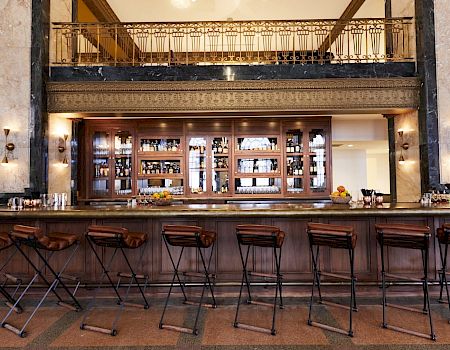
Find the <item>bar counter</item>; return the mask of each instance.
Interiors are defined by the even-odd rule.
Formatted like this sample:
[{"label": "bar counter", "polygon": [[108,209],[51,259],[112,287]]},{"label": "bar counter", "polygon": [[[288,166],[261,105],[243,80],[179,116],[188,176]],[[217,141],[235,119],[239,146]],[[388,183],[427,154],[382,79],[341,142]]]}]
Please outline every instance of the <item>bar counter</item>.
[{"label": "bar counter", "polygon": [[[218,276],[218,282],[240,282],[242,268],[235,233],[235,226],[242,223],[265,224],[277,226],[287,233],[283,251],[281,268],[286,282],[311,282],[311,261],[306,226],[309,221],[353,226],[358,235],[357,245],[355,251],[355,270],[359,281],[374,282],[379,279],[380,263],[379,249],[374,228],[375,223],[393,222],[426,225],[431,228],[433,236],[430,248],[430,276],[432,280],[437,280],[437,271],[440,267],[438,246],[435,237],[435,231],[443,222],[450,221],[450,204],[441,204],[422,206],[417,203],[396,203],[367,208],[359,206],[337,205],[326,203],[263,203],[205,204],[175,204],[168,206],[140,207],[133,208],[125,206],[105,205],[70,207],[63,209],[27,209],[16,211],[6,207],[0,208],[0,230],[7,231],[15,224],[38,225],[48,232],[65,232],[79,235],[81,242],[81,247],[71,265],[71,273],[79,276],[87,283],[97,280],[99,272],[94,261],[94,256],[84,240],[84,234],[90,224],[122,226],[134,231],[147,232],[149,239],[140,273],[147,273],[153,283],[167,282],[171,276],[171,268],[170,261],[161,237],[162,226],[166,224],[178,224],[197,225],[217,232],[217,240],[212,265]],[[400,272],[420,276],[421,258],[418,252],[390,248],[387,254],[388,268],[391,273]],[[349,269],[347,251],[329,250],[324,249],[321,258],[321,267],[333,272],[345,272]],[[251,258],[254,271],[268,273],[273,271],[274,267],[271,254],[261,249],[255,249]],[[20,275],[28,275],[29,269],[18,254],[10,267],[10,271]],[[199,270],[193,255],[182,269]],[[65,251],[54,258],[62,262],[65,258]],[[113,270],[120,271],[120,263],[117,263]],[[137,259],[137,250],[132,257]]]}]

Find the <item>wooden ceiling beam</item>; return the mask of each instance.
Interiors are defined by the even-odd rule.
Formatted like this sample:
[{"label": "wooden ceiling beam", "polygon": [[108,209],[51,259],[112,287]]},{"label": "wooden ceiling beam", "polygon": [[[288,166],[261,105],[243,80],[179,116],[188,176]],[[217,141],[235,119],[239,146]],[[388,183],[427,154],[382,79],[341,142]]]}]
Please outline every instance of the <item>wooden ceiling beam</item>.
[{"label": "wooden ceiling beam", "polygon": [[366,0],[351,0],[350,4],[349,4],[340,17],[338,21],[327,36],[322,43],[319,48],[319,52],[323,53],[327,51],[331,46],[344,29],[347,24],[354,16],[361,7]]}]

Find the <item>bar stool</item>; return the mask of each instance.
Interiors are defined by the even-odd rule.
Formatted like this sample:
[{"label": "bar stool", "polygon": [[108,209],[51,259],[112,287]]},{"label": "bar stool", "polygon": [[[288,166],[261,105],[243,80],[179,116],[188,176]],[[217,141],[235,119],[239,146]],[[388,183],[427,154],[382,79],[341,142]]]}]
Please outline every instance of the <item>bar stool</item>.
[{"label": "bar stool", "polygon": [[[113,336],[117,335],[117,330],[116,325],[119,320],[124,307],[127,306],[148,309],[149,305],[145,295],[145,291],[148,281],[148,275],[136,274],[133,269],[125,252],[126,250],[141,248],[137,266],[141,265],[143,256],[148,239],[147,234],[131,232],[126,228],[109,226],[92,225],[89,226],[85,236],[88,243],[102,269],[102,273],[99,284],[95,290],[94,295],[81,322],[80,329],[93,331]],[[88,317],[96,304],[97,294],[103,283],[105,275],[110,286],[117,297],[117,303],[120,307],[116,312],[111,328],[106,328],[85,323]],[[130,272],[117,272],[118,281],[116,285],[110,276],[110,267],[119,250],[121,252],[129,271]],[[144,303],[140,304],[131,303],[127,301],[131,287],[135,282]],[[103,260],[96,251],[95,246],[114,249],[113,253],[105,266]],[[125,295],[122,297],[119,291],[121,278],[128,278],[129,280]],[[139,282],[143,280],[143,285]]]},{"label": "bar stool", "polygon": [[[438,271],[439,275],[440,288],[439,301],[441,303],[448,303],[450,311],[450,296],[448,286],[447,275],[449,274],[447,271],[447,259],[450,234],[450,224],[443,224],[442,227],[437,229],[437,237],[438,239],[440,256],[442,268]],[[445,301],[443,298],[443,290],[445,286],[447,299]],[[449,317],[449,323],[450,321],[450,315]]]},{"label": "bar stool", "polygon": [[[0,294],[2,294],[6,300],[5,304],[12,309],[16,301],[14,298],[16,294],[22,283],[22,280],[8,273],[4,273],[5,280],[0,286]],[[13,246],[13,244],[11,240],[6,232],[0,232],[0,251],[4,251]],[[9,263],[18,250],[14,249],[8,256],[3,264],[0,268],[0,271],[3,271],[4,269]],[[16,284],[15,289],[11,295],[5,288],[8,281],[11,281]],[[22,307],[18,304],[14,309],[15,313],[20,313],[23,311]]]},{"label": "bar stool", "polygon": [[[382,327],[388,329],[433,340],[437,340],[434,332],[430,306],[428,287],[428,270],[430,235],[430,231],[429,227],[409,224],[376,224],[377,239],[381,248],[382,274],[383,322]],[[384,247],[394,247],[420,250],[422,258],[423,270],[424,277],[420,279],[388,273],[386,272],[385,268]],[[388,277],[404,280],[422,283],[424,297],[422,310],[418,309],[390,303],[387,302],[386,287],[386,278],[390,278]],[[418,313],[428,314],[430,327],[430,335],[387,324],[387,307],[390,307]]]},{"label": "bar stool", "polygon": [[[355,285],[357,280],[354,274],[354,249],[356,244],[357,236],[352,226],[346,226],[317,223],[309,223],[307,227],[307,234],[308,234],[313,267],[313,282],[309,308],[308,325],[317,327],[353,337],[353,321],[352,314],[357,311]],[[312,315],[314,300],[314,292],[315,286],[317,286],[319,297],[319,303],[330,306],[337,307],[349,310],[349,331],[342,329],[323,324],[312,320]],[[348,250],[350,266],[350,276],[326,272],[319,270],[319,246]],[[333,278],[350,281],[350,299],[349,306],[324,300],[322,297],[320,285],[322,275]]]},{"label": "bar stool", "polygon": [[[35,274],[29,283],[1,322],[1,326],[22,337],[26,335],[25,328],[34,316],[50,292],[54,294],[58,300],[58,305],[77,311],[82,309],[75,295],[79,285],[80,280],[71,276],[64,275],[64,272],[79,247],[79,241],[75,235],[64,233],[50,233],[44,235],[42,229],[38,227],[19,225],[15,225],[9,235],[10,238],[15,245],[17,249],[35,271]],[[25,322],[20,328],[6,322],[12,312],[18,305],[29,289],[37,279],[37,276],[41,278],[48,288],[33,310],[31,314]],[[72,250],[59,272],[56,272],[49,262],[54,254],[72,247]],[[56,290],[58,285],[60,285],[73,302],[69,304],[63,301],[63,300]],[[23,245],[31,248],[37,255],[41,264],[33,262],[28,253],[23,250]],[[77,280],[77,284],[73,292],[70,291],[63,281],[63,279]],[[51,283],[43,273],[44,268],[50,273],[54,279]],[[43,252],[48,252],[46,257]]]},{"label": "bar stool", "polygon": [[[159,329],[167,329],[190,334],[198,335],[198,330],[197,326],[201,307],[217,308],[213,287],[216,275],[209,273],[210,264],[212,259],[216,237],[216,233],[211,231],[207,231],[197,226],[171,225],[165,225],[162,230],[162,234],[174,272],[159,324]],[[195,321],[192,329],[163,323],[164,317],[172,290],[176,279],[181,289],[184,299],[184,304],[193,305],[198,305]],[[179,272],[179,267],[185,248],[195,248],[201,260],[201,264],[202,272]],[[189,301],[185,290],[186,286],[185,281],[181,280],[180,274],[185,277],[202,278],[201,282],[203,286],[199,302]],[[170,250],[169,246],[182,247],[177,260],[175,260]],[[211,291],[212,304],[203,303],[204,295],[207,288]],[[211,248],[208,260],[206,260],[202,249]]]},{"label": "bar stool", "polygon": [[[259,332],[268,333],[272,335],[276,335],[276,329],[275,327],[278,296],[278,291],[280,301],[279,308],[283,309],[282,288],[282,275],[280,271],[281,261],[281,251],[285,236],[285,233],[277,227],[262,225],[237,225],[236,232],[241,260],[243,268],[243,273],[234,323],[234,328],[241,328]],[[247,304],[252,304],[273,307],[272,324],[271,329],[259,327],[253,325],[241,323],[238,320],[240,305],[244,285],[245,283],[248,295]],[[251,247],[264,247],[272,249],[275,263],[275,274],[261,273],[250,271],[247,269],[249,253]],[[250,276],[274,279],[276,284],[275,292],[275,296],[272,304],[260,301],[253,300],[251,295]],[[243,251],[243,246],[248,246],[244,255]]]}]

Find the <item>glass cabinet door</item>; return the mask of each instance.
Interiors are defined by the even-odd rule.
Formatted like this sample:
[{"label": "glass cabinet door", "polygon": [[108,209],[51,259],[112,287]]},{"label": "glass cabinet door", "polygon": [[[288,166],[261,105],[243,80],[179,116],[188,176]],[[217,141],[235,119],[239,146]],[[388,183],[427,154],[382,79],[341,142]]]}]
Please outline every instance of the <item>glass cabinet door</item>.
[{"label": "glass cabinet door", "polygon": [[225,194],[229,192],[229,169],[231,165],[229,157],[229,145],[230,139],[227,137],[214,137],[211,141],[212,167],[212,190],[213,194]]},{"label": "glass cabinet door", "polygon": [[189,192],[192,194],[201,194],[207,191],[206,175],[207,173],[206,169],[207,165],[207,156],[209,151],[207,147],[207,139],[204,137],[198,137],[196,138],[190,138],[188,146],[189,147],[188,164],[189,188]]},{"label": "glass cabinet door", "polygon": [[325,192],[327,188],[326,160],[326,135],[324,129],[312,129],[309,133],[309,164],[310,188],[311,192]]},{"label": "glass cabinet door", "polygon": [[131,133],[126,131],[115,132],[114,139],[114,172],[113,176],[114,180],[114,191],[115,195],[128,195],[132,194],[132,169],[133,141]]},{"label": "glass cabinet door", "polygon": [[303,145],[303,131],[299,129],[288,129],[285,134],[286,144],[286,188],[288,195],[302,194],[304,190],[304,168]]},{"label": "glass cabinet door", "polygon": [[93,134],[93,169],[92,192],[93,196],[106,196],[110,194],[110,162],[111,158],[110,149],[110,134],[111,133],[107,132],[98,131]]}]

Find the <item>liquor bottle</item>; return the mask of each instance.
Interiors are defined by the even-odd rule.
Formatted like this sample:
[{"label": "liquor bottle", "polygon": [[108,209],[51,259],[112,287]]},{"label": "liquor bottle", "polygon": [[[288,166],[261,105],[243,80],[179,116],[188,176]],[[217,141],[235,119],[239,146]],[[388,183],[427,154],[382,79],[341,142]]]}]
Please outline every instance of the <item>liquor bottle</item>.
[{"label": "liquor bottle", "polygon": [[216,141],[214,139],[212,149],[213,154],[214,154],[218,153],[218,149]]},{"label": "liquor bottle", "polygon": [[295,151],[296,153],[300,153],[301,152],[300,147],[301,146],[297,143],[295,146]]},{"label": "liquor bottle", "polygon": [[218,144],[217,149],[217,153],[222,154],[223,152],[223,148],[222,141]]},{"label": "liquor bottle", "polygon": [[225,140],[224,143],[223,148],[223,152],[224,154],[228,154],[228,142],[227,138],[223,139]]}]

